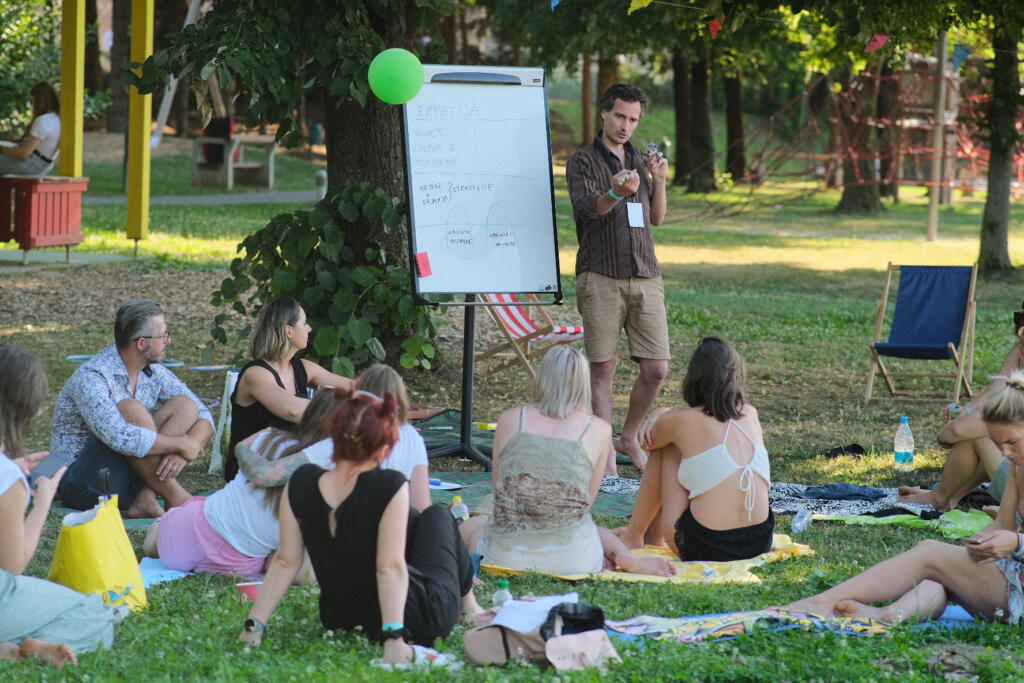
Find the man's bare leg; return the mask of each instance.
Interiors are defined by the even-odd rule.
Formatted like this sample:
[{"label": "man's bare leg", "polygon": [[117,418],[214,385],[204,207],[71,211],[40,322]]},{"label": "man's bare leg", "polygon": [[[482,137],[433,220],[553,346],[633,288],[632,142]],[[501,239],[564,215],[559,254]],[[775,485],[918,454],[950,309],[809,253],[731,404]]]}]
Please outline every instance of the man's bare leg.
[{"label": "man's bare leg", "polygon": [[938,486],[932,490],[905,486],[899,487],[900,501],[929,505],[940,511],[948,511],[960,501],[955,497],[966,485],[973,480],[980,464],[980,460],[975,450],[975,441],[963,441],[953,445],[942,472]]},{"label": "man's bare leg", "polygon": [[627,414],[619,441],[619,447],[628,454],[636,467],[643,471],[647,458],[638,441],[638,431],[643,420],[650,408],[668,371],[668,360],[641,359],[639,361],[639,375],[631,391]]},{"label": "man's bare leg", "polygon": [[[164,511],[157,501],[157,495],[162,496],[169,507],[180,505],[192,497],[178,482],[176,478],[161,480],[155,473],[164,455],[149,455],[142,458],[127,457],[126,461],[144,481],[145,485],[131,505],[126,513],[128,518],[140,518],[161,517]],[[161,430],[158,426],[157,419],[165,429],[178,429],[188,418],[190,410],[192,417],[190,425],[196,422],[197,410],[192,401],[175,396],[154,414],[150,414],[142,404],[133,399],[125,399],[118,403],[119,410],[126,420],[138,426],[171,435],[183,435],[187,430],[174,432]]]},{"label": "man's bare leg", "polygon": [[[593,413],[612,425],[612,383],[617,364],[617,358],[606,361],[590,363],[592,400]],[[609,456],[607,460],[605,476],[617,476],[617,470],[615,454],[615,449],[609,444]]]}]

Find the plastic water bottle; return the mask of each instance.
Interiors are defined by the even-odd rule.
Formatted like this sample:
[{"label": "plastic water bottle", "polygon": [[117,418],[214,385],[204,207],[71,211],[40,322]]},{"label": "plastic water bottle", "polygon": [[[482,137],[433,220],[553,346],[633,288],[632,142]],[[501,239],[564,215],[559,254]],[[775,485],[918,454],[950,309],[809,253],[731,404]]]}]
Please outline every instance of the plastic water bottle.
[{"label": "plastic water bottle", "polygon": [[506,601],[513,599],[513,596],[509,590],[509,583],[507,579],[502,578],[497,580],[497,589],[492,596],[492,605],[495,607],[500,607],[504,605]]},{"label": "plastic water bottle", "polygon": [[808,510],[805,509],[800,511],[795,515],[791,525],[791,529],[792,533],[799,533],[805,530],[810,526],[812,519],[812,513]]},{"label": "plastic water bottle", "polygon": [[450,510],[454,518],[460,523],[464,522],[465,520],[469,519],[469,512],[468,508],[460,496],[454,496]]},{"label": "plastic water bottle", "polygon": [[894,464],[897,469],[903,471],[909,471],[913,470],[914,464],[914,439],[906,416],[901,416],[899,426],[894,441]]}]

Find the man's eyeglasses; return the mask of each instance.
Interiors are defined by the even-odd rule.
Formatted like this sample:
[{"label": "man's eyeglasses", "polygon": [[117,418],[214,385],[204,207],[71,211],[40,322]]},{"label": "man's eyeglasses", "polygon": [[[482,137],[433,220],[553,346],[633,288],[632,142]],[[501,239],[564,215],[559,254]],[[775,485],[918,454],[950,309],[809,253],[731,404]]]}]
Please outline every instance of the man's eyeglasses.
[{"label": "man's eyeglasses", "polygon": [[133,341],[140,339],[161,339],[165,342],[168,342],[171,338],[171,334],[168,330],[164,335],[156,336],[147,336],[143,335],[133,338]]}]

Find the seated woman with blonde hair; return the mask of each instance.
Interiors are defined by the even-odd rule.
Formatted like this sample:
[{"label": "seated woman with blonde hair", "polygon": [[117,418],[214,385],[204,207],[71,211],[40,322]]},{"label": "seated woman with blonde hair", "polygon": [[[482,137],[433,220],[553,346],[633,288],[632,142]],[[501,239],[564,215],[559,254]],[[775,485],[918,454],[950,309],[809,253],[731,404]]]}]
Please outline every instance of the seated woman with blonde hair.
[{"label": "seated woman with blonde hair", "polygon": [[742,358],[730,344],[714,336],[701,339],[690,361],[681,389],[686,408],[654,410],[641,428],[643,447],[651,452],[629,526],[620,536],[628,547],[641,547],[651,525],[683,561],[726,561],[752,558],[771,549],[774,523],[769,503],[770,471],[757,411],[744,401],[745,365]]},{"label": "seated woman with blonde hair", "polygon": [[666,559],[634,555],[610,530],[595,526],[590,512],[604,474],[611,433],[610,425],[591,413],[589,364],[581,352],[565,345],[552,348],[543,358],[534,384],[534,403],[505,411],[498,420],[492,455],[493,514],[473,517],[460,527],[468,547],[484,554],[484,563],[510,568],[556,574],[590,573],[616,567],[628,572],[672,576],[676,570]]},{"label": "seated woman with blonde hair", "polygon": [[[950,599],[982,619],[1018,624],[1024,616],[1024,534],[1020,533],[1024,511],[1024,373],[1019,370],[996,379],[1003,385],[990,391],[980,410],[991,440],[1010,463],[1007,481],[995,521],[965,540],[966,548],[933,540],[922,541],[912,549],[882,562],[820,594],[792,603],[788,608],[817,614],[872,618],[886,622],[896,622],[911,618],[926,620],[941,615]],[[878,608],[869,603],[890,602]]]}]

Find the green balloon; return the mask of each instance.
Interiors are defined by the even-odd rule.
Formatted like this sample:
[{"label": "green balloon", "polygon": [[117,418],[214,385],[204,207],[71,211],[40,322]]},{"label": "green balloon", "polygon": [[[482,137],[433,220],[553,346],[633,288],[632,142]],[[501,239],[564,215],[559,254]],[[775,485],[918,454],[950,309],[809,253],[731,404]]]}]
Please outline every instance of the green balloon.
[{"label": "green balloon", "polygon": [[372,61],[369,67],[368,76],[369,85],[374,94],[383,101],[392,104],[403,104],[414,98],[420,90],[423,84],[424,72],[423,65],[415,55],[408,51],[400,48],[392,48],[381,52]]}]

